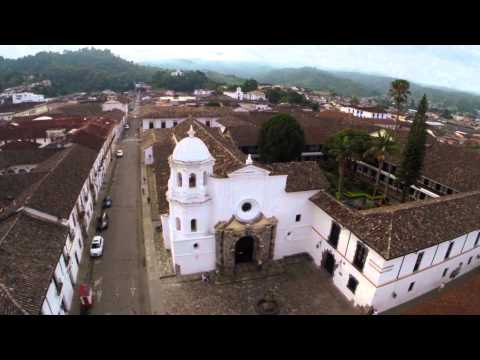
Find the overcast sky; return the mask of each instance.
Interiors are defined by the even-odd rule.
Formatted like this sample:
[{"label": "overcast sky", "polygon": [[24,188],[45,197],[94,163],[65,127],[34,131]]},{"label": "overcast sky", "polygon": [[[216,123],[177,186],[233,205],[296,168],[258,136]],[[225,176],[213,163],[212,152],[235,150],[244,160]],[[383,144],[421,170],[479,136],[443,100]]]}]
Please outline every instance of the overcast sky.
[{"label": "overcast sky", "polygon": [[[401,45],[379,46],[365,45],[207,45],[93,45],[97,48],[109,48],[114,53],[126,59],[137,62],[167,59],[198,59],[224,61],[244,61],[265,63],[278,66],[313,66],[322,69],[344,70],[380,74],[400,78],[404,78],[414,82],[458,89],[480,93],[480,46],[471,46],[455,45],[447,46]],[[0,45],[0,56],[15,58],[34,54],[40,51],[61,51],[65,49],[73,50],[90,45],[73,46],[49,45]]]}]

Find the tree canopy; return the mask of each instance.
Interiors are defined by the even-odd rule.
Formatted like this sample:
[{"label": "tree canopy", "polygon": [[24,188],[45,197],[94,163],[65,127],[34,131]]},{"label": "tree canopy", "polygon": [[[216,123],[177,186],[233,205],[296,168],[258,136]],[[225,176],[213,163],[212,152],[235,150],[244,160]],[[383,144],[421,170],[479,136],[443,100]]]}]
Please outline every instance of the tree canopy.
[{"label": "tree canopy", "polygon": [[400,168],[398,174],[399,180],[403,186],[402,202],[405,200],[411,185],[414,185],[420,176],[423,166],[426,148],[427,132],[426,117],[426,113],[428,109],[428,104],[426,96],[424,95],[420,102],[412,125],[410,129],[406,146],[403,152],[403,156]]},{"label": "tree canopy", "polygon": [[299,160],[305,144],[305,138],[303,129],[293,116],[289,114],[279,114],[274,116],[262,125],[258,144],[260,157],[261,161],[269,163],[274,162],[285,162]]},{"label": "tree canopy", "polygon": [[50,87],[39,87],[34,89],[35,92],[43,94],[49,97],[78,92],[91,92],[109,89],[116,91],[125,91],[133,89],[135,82],[149,82],[156,69],[135,64],[117,57],[108,50],[102,50],[91,48],[85,48],[77,51],[66,51],[62,53],[46,52],[40,52],[33,56],[28,56],[17,59],[7,59],[0,57],[0,90],[11,87],[30,84],[44,80],[50,80],[52,84]]},{"label": "tree canopy", "polygon": [[167,70],[161,70],[156,72],[153,76],[152,83],[156,88],[163,88],[178,91],[192,92],[196,89],[204,88],[213,89],[217,88],[218,84],[210,80],[206,75],[206,74],[200,71],[186,71],[180,76],[172,76],[171,71]]},{"label": "tree canopy", "polygon": [[241,87],[243,92],[248,92],[252,91],[257,90],[258,86],[258,82],[254,79],[247,79],[243,84]]},{"label": "tree canopy", "polygon": [[345,129],[335,134],[327,140],[326,145],[328,155],[334,158],[338,165],[338,179],[337,198],[341,198],[342,194],[343,183],[345,172],[351,162],[355,159],[362,158],[370,147],[371,136],[367,132],[354,129]]}]

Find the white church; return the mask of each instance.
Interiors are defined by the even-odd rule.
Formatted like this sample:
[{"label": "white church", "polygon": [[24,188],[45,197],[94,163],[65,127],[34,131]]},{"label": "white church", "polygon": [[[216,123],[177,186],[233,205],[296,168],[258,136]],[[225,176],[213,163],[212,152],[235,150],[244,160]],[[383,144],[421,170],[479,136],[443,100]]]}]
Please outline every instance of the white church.
[{"label": "white church", "polygon": [[370,306],[381,312],[410,300],[436,288],[477,267],[480,263],[480,190],[444,196],[438,198],[359,211],[349,208],[326,192],[328,184],[317,164],[311,161],[265,164],[255,162],[238,150],[233,141],[218,128],[210,128],[195,120],[189,119],[172,129],[150,130],[164,133],[153,146],[153,154],[157,168],[157,185],[164,243],[171,252],[175,270],[179,275],[215,271],[234,272],[246,263],[262,266],[289,255],[308,253],[321,271],[327,271],[340,292],[357,306]]}]

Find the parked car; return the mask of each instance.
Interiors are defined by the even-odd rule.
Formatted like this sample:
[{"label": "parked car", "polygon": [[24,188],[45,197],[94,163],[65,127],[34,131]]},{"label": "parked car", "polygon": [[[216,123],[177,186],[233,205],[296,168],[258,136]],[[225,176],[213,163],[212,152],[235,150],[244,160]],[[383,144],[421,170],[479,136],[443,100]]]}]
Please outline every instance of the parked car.
[{"label": "parked car", "polygon": [[117,150],[116,153],[116,157],[118,158],[123,157],[123,150]]},{"label": "parked car", "polygon": [[93,239],[91,244],[90,251],[90,256],[93,257],[98,257],[103,255],[104,244],[104,240],[102,236],[98,235],[95,235]]},{"label": "parked car", "polygon": [[107,229],[109,224],[108,214],[104,211],[105,212],[102,212],[101,216],[98,217],[97,222],[97,231],[102,231]]},{"label": "parked car", "polygon": [[103,206],[104,210],[106,208],[110,208],[112,205],[112,198],[109,196],[108,196],[104,198],[103,202]]}]

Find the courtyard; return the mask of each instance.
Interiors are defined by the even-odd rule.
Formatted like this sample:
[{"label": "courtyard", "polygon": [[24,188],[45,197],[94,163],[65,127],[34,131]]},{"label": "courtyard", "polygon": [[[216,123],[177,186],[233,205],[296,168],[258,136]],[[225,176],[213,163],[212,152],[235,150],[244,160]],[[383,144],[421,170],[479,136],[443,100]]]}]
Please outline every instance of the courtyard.
[{"label": "courtyard", "polygon": [[305,255],[299,255],[276,261],[267,268],[260,270],[248,268],[242,270],[235,275],[227,275],[211,274],[208,282],[202,282],[200,275],[184,276],[174,276],[150,281],[151,310],[152,314],[167,315],[259,315],[258,303],[263,299],[273,300],[278,306],[277,314],[282,315],[355,315],[360,313],[334,286],[326,272],[316,267],[311,259]]}]

